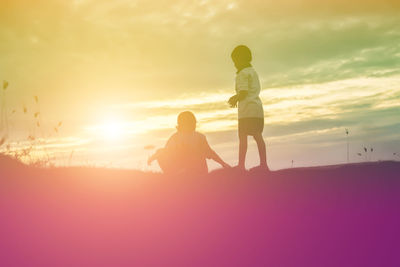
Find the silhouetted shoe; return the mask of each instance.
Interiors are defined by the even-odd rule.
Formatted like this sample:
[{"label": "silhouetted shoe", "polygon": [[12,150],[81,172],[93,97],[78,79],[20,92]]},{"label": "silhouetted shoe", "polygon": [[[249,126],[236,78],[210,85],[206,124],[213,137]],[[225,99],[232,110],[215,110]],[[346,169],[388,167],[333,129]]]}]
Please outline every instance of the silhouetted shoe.
[{"label": "silhouetted shoe", "polygon": [[267,165],[263,166],[259,165],[259,166],[254,167],[249,170],[249,171],[254,172],[270,172],[270,171]]}]

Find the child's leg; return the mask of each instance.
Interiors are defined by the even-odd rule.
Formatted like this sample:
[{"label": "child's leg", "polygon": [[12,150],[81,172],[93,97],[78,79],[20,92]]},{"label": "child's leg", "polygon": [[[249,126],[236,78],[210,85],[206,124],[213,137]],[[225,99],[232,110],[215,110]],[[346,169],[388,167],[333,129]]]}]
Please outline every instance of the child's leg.
[{"label": "child's leg", "polygon": [[165,149],[162,148],[162,149],[157,150],[153,157],[157,160],[158,163],[163,172],[163,173],[167,173],[171,172],[172,168],[173,168],[170,155],[167,154]]},{"label": "child's leg", "polygon": [[164,155],[164,149],[162,148],[160,149],[158,149],[155,154],[151,157],[151,160],[156,160],[163,172],[165,172],[165,168],[168,163],[167,162]]},{"label": "child's leg", "polygon": [[244,169],[245,167],[245,159],[247,151],[247,134],[243,133],[239,133],[239,160],[238,167]]},{"label": "child's leg", "polygon": [[260,162],[260,166],[265,167],[267,167],[266,154],[266,146],[263,137],[261,133],[260,133],[253,135],[253,136],[257,144],[259,154]]}]

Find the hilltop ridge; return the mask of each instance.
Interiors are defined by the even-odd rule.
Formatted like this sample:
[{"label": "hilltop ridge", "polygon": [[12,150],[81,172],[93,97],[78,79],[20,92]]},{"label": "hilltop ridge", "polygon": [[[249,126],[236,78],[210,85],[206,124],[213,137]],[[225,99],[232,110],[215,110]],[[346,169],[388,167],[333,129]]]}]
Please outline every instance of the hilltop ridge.
[{"label": "hilltop ridge", "polygon": [[400,198],[400,162],[382,162],[308,168],[289,169],[269,173],[253,172],[237,172],[233,170],[215,170],[206,177],[169,177],[159,174],[127,170],[84,168],[61,168],[39,169],[26,166],[3,157],[0,161],[0,235],[2,239],[0,247],[3,256],[0,260],[1,266],[289,266],[399,266],[398,248],[400,215],[398,205]]}]

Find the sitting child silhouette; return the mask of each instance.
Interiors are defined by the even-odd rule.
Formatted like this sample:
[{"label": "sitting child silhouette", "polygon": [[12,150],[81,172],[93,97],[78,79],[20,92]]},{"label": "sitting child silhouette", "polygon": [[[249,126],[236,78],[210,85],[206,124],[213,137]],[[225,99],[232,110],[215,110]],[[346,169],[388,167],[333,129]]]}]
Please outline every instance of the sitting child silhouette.
[{"label": "sitting child silhouette", "polygon": [[167,142],[164,148],[157,150],[158,151],[147,160],[149,165],[155,160],[157,160],[160,167],[164,173],[173,174],[185,173],[198,174],[204,174],[208,173],[208,169],[206,159],[211,159],[215,161],[225,168],[231,167],[226,162],[221,159],[215,151],[211,149],[204,135],[196,131],[196,119],[193,113],[189,111],[185,111],[178,115],[177,124],[177,132],[172,135]]}]

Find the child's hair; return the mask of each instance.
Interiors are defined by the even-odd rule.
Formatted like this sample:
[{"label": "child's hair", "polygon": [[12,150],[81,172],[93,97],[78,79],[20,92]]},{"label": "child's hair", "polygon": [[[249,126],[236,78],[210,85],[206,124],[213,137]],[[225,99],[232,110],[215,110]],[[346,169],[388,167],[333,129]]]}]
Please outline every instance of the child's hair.
[{"label": "child's hair", "polygon": [[239,46],[235,47],[231,54],[232,59],[247,63],[251,62],[252,58],[252,55],[250,50],[247,46],[243,45],[237,45]]},{"label": "child's hair", "polygon": [[192,112],[188,111],[184,111],[179,114],[177,120],[177,129],[178,131],[189,132],[195,131],[197,121],[195,116]]}]

